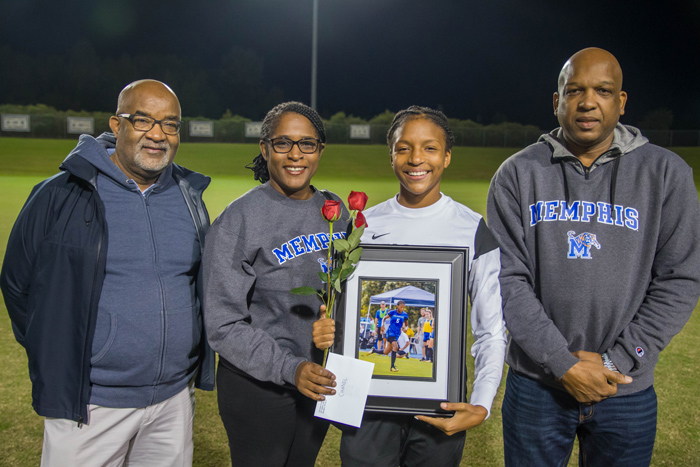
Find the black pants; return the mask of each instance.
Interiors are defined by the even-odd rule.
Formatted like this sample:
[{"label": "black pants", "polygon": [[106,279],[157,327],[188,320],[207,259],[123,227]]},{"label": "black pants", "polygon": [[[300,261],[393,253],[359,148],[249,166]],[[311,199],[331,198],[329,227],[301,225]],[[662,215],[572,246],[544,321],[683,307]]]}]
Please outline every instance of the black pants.
[{"label": "black pants", "polygon": [[295,390],[282,387],[273,383],[259,381],[239,374],[219,363],[217,375],[218,398],[219,412],[228,436],[232,466],[257,466],[274,467],[278,466],[299,467],[313,466],[326,434],[329,425],[328,421],[314,417],[315,402],[305,397]]},{"label": "black pants", "polygon": [[344,426],[340,449],[340,457],[344,467],[430,467],[434,466],[447,467],[458,467],[464,450],[466,433],[462,431],[451,436],[424,422],[416,420],[412,415],[380,414],[365,412],[360,429]]}]

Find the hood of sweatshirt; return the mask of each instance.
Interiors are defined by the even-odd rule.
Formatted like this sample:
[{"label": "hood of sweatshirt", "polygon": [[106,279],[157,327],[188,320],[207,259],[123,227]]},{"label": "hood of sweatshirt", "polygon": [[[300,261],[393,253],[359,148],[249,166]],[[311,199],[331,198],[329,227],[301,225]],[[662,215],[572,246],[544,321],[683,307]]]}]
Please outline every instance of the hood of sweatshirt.
[{"label": "hood of sweatshirt", "polygon": [[[618,123],[614,130],[613,141],[609,149],[596,159],[589,169],[591,171],[598,167],[630,152],[648,142],[648,139],[642,135],[640,130],[634,127]],[[541,136],[537,141],[543,141],[549,144],[553,150],[553,160],[558,161],[565,160],[571,158],[571,160],[579,160],[566,148],[564,140],[562,128],[556,128],[549,133]],[[575,164],[578,171],[583,174],[584,173],[582,164]]]},{"label": "hood of sweatshirt", "polygon": [[542,135],[538,140],[549,144],[553,151],[552,160],[560,163],[565,191],[565,200],[568,204],[570,199],[569,188],[565,164],[566,161],[580,174],[588,178],[590,172],[603,165],[613,161],[610,183],[610,205],[615,206],[615,197],[617,174],[621,157],[648,142],[647,138],[642,135],[640,130],[634,127],[618,123],[614,130],[613,140],[609,149],[599,156],[589,167],[585,168],[578,158],[567,149],[564,141],[562,128],[556,128],[548,134]]},{"label": "hood of sweatshirt", "polygon": [[[60,169],[67,171],[79,178],[83,179],[96,186],[97,173],[107,166],[106,161],[111,162],[107,149],[114,149],[116,145],[116,139],[112,133],[104,133],[97,138],[87,135],[80,135],[78,145],[69,153],[60,166]],[[115,165],[115,169],[119,170]]]},{"label": "hood of sweatshirt", "polygon": [[[96,173],[95,169],[118,184],[129,190],[134,190],[134,185],[128,183],[127,176],[115,164],[110,158],[116,147],[116,137],[111,133],[106,132],[95,138],[89,135],[81,135],[77,146],[66,158],[61,165],[61,169],[66,170],[96,186]],[[167,180],[172,174],[172,164],[170,164],[159,177],[157,183]]]}]

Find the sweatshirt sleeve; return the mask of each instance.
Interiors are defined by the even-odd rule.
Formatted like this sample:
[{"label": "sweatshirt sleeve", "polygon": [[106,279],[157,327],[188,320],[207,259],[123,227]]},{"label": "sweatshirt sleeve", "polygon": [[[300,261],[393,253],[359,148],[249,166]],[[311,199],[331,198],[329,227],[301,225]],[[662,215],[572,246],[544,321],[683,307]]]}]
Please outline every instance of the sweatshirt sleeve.
[{"label": "sweatshirt sleeve", "polygon": [[492,403],[497,393],[502,377],[506,347],[506,333],[502,310],[502,304],[499,281],[500,263],[500,254],[497,243],[482,218],[476,233],[474,259],[470,268],[468,289],[471,303],[471,328],[475,341],[471,348],[471,354],[475,361],[475,372],[472,392],[470,398],[470,404],[483,406],[488,412],[487,419],[490,415]]},{"label": "sweatshirt sleeve", "polygon": [[690,317],[700,295],[700,205],[691,170],[684,164],[683,170],[677,169],[675,173],[671,172],[666,183],[667,194],[664,199],[660,222],[659,236],[651,273],[651,280],[645,297],[635,316],[619,336],[614,344],[606,353],[621,372],[632,375],[656,364],[659,354],[683,327]]},{"label": "sweatshirt sleeve", "polygon": [[537,364],[549,370],[555,377],[560,378],[579,361],[569,352],[567,340],[549,317],[534,291],[535,278],[534,258],[530,257],[525,240],[524,221],[522,217],[516,177],[507,173],[506,161],[492,180],[487,199],[487,210],[489,225],[501,248],[501,265],[500,282],[504,314],[507,328],[513,341]]},{"label": "sweatshirt sleeve", "polygon": [[202,263],[203,267],[204,294],[203,307],[205,324],[209,343],[218,354],[241,370],[260,381],[270,381],[280,385],[287,383],[294,385],[296,368],[304,359],[280,347],[272,336],[263,330],[250,326],[251,316],[247,302],[249,294],[257,278],[244,249],[245,241],[235,232],[224,228],[216,221],[207,234],[205,250]]},{"label": "sweatshirt sleeve", "polygon": [[29,292],[33,273],[33,266],[40,243],[44,235],[50,214],[45,190],[40,190],[40,184],[32,192],[19,214],[10,234],[0,275],[0,286],[3,296],[12,324],[13,331],[16,339],[21,345],[25,346],[26,325],[29,320],[28,311]]}]

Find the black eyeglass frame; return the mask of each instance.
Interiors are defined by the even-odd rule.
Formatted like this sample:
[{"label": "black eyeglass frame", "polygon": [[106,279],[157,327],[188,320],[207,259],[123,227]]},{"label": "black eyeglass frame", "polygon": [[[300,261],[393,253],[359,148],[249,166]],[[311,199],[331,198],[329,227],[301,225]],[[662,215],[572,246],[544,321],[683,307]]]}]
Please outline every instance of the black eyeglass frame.
[{"label": "black eyeglass frame", "polygon": [[[300,152],[304,154],[312,154],[321,148],[324,144],[320,139],[316,138],[303,138],[299,140],[295,141],[289,138],[285,137],[280,137],[278,138],[267,138],[262,141],[264,141],[271,144],[274,151],[279,154],[286,154],[290,153],[295,145],[299,148]],[[292,143],[288,151],[282,152],[278,151],[275,147],[275,141],[286,141]],[[317,145],[313,151],[309,152],[304,151],[299,143],[308,141],[315,141]]]},{"label": "black eyeglass frame", "polygon": [[[182,121],[180,121],[169,119],[165,119],[159,120],[145,115],[135,114],[128,114],[122,113],[116,115],[117,117],[124,118],[130,121],[135,130],[138,131],[148,132],[156,125],[154,124],[159,124],[164,134],[171,135],[178,135],[181,129],[182,125]],[[134,119],[135,117],[144,118],[142,119],[152,120],[152,124],[150,128],[144,130],[140,129],[136,129],[134,125]],[[173,122],[177,123],[177,131],[174,133],[168,133],[162,124],[164,122]]]}]

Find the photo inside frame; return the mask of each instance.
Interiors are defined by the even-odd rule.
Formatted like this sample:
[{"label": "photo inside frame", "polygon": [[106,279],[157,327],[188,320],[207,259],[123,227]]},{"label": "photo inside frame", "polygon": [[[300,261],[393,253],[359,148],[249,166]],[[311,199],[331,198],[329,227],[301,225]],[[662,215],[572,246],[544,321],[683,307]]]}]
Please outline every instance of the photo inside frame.
[{"label": "photo inside frame", "polygon": [[361,278],[360,282],[357,314],[357,343],[355,357],[361,360],[374,363],[373,378],[390,378],[411,381],[435,381],[434,355],[438,340],[436,330],[438,311],[438,280],[420,280]]},{"label": "photo inside frame", "polygon": [[[429,414],[448,417],[451,413],[440,409],[440,402],[466,402],[466,368],[467,299],[466,292],[469,251],[465,248],[430,246],[390,245],[363,245],[362,257],[353,273],[343,285],[342,298],[333,314],[336,324],[336,340],[331,351],[338,354],[373,362],[375,366],[365,407],[366,411],[392,413]],[[397,335],[400,328],[406,331],[410,328],[414,336],[405,336],[400,345],[405,354],[394,359],[395,371],[391,371],[393,346],[387,354],[371,349],[381,349],[384,344],[381,328],[386,318],[376,319],[383,300],[386,313],[395,310],[393,320],[399,313],[406,313],[395,322],[396,328],[391,334]],[[423,307],[431,312],[426,316],[430,321],[428,326],[418,324]],[[408,286],[417,296],[404,295]],[[423,358],[423,346],[433,350]],[[387,339],[387,345],[395,339]],[[407,346],[405,337],[410,338]]]}]

